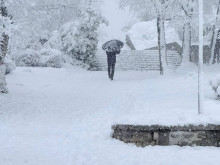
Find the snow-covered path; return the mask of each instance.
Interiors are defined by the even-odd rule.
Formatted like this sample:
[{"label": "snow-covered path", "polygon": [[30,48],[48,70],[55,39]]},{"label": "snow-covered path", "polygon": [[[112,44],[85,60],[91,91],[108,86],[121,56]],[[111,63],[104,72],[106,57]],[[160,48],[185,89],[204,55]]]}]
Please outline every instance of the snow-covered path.
[{"label": "snow-covered path", "polygon": [[115,81],[112,82],[107,79],[107,73],[103,72],[89,72],[76,68],[63,69],[41,68],[18,68],[15,72],[7,77],[10,91],[9,95],[0,95],[0,165],[84,165],[131,165],[135,164],[140,165],[150,164],[157,165],[171,165],[175,164],[182,165],[188,164],[193,165],[207,165],[208,163],[214,165],[219,165],[220,159],[220,149],[209,147],[179,147],[175,146],[169,147],[154,147],[138,148],[132,145],[127,145],[121,142],[111,139],[111,125],[116,123],[135,124],[164,124],[168,125],[175,124],[200,123],[220,123],[220,103],[209,98],[211,94],[207,85],[206,92],[205,113],[199,117],[196,110],[197,104],[197,78],[195,74],[188,74],[181,76],[176,74],[168,76],[160,77],[157,72],[116,72]]}]

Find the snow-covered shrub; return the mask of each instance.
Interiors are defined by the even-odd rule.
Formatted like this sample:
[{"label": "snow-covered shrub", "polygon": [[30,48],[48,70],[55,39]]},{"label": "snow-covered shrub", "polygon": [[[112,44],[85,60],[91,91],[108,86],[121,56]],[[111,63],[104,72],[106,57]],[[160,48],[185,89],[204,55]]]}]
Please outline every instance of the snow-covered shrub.
[{"label": "snow-covered shrub", "polygon": [[52,34],[48,40],[43,46],[44,48],[49,49],[56,49],[60,50],[62,49],[62,45],[60,32],[56,30],[57,31],[52,32]]},{"label": "snow-covered shrub", "polygon": [[62,49],[61,50],[70,57],[71,57],[72,61],[72,63],[70,64],[77,66],[82,66],[82,67],[87,69],[90,67],[86,64],[82,62],[83,59],[78,56],[80,55],[77,55],[76,51],[75,51],[77,43],[75,42],[77,42],[75,38],[76,38],[76,35],[78,28],[80,25],[78,21],[71,21],[73,22],[68,22],[63,25],[60,30],[61,40],[62,45]]},{"label": "snow-covered shrub", "polygon": [[214,80],[210,80],[210,82],[209,83],[212,88],[213,92],[214,91],[216,99],[220,100],[220,76],[219,76]]},{"label": "snow-covered shrub", "polygon": [[51,56],[51,58],[50,56],[46,62],[45,61],[45,66],[48,67],[61,68],[63,66],[64,62],[63,58],[60,57],[62,56]]},{"label": "snow-covered shrub", "polygon": [[78,21],[71,21],[73,22],[68,22],[63,25],[60,30],[61,40],[62,45],[62,49],[61,49],[64,53],[68,55],[74,59],[77,59],[74,54],[73,51],[75,48],[76,42],[74,38],[77,31],[77,28],[79,25]]},{"label": "snow-covered shrub", "polygon": [[83,12],[83,16],[81,18],[80,23],[74,36],[74,39],[76,42],[74,49],[72,52],[76,58],[83,61],[83,63],[88,64],[92,69],[93,65],[93,61],[98,44],[98,31],[97,31],[101,23],[107,23],[106,19],[98,12],[90,8],[88,8]]},{"label": "snow-covered shrub", "polygon": [[4,64],[6,69],[6,74],[8,74],[15,70],[15,66],[14,62],[10,59],[8,59],[7,56],[4,60]]},{"label": "snow-covered shrub", "polygon": [[16,43],[16,44],[20,50],[27,49],[32,49],[37,51],[43,48],[44,44],[48,41],[51,35],[51,33],[50,32],[46,30],[42,31],[37,30],[36,32],[36,29],[31,32],[33,33],[29,33],[23,32],[25,36],[25,40],[24,41],[20,43]]},{"label": "snow-covered shrub", "polygon": [[107,23],[106,19],[98,12],[90,8],[87,9],[81,13],[82,15],[78,21],[79,22],[70,22],[65,24],[61,29],[61,35],[63,51],[74,59],[76,59],[80,61],[86,66],[88,66],[88,70],[89,69],[93,68],[93,61],[95,53],[97,49],[98,43],[98,28],[102,22],[107,24]]},{"label": "snow-covered shrub", "polygon": [[42,60],[40,52],[36,51],[32,49],[27,49],[25,50],[20,52],[20,54],[15,57],[15,60],[16,66],[25,67],[23,66],[32,67],[37,67],[41,66],[41,62]]},{"label": "snow-covered shrub", "polygon": [[56,49],[43,49],[42,48],[41,53],[43,59],[42,66],[47,67],[61,68],[63,65],[65,60],[64,59],[62,56],[62,55],[61,51],[60,51]]},{"label": "snow-covered shrub", "polygon": [[18,55],[15,58],[16,66],[25,67],[23,66],[30,67],[48,67],[61,68],[63,65],[65,61],[65,59],[61,52],[62,51],[60,51],[56,49],[46,49],[44,48],[40,51],[36,51],[32,49],[28,49],[24,51],[23,51]]}]

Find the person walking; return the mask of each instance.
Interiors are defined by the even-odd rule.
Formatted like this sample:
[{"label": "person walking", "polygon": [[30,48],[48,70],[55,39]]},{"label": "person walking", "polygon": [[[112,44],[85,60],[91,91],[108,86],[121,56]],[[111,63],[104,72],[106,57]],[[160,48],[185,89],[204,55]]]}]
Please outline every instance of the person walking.
[{"label": "person walking", "polygon": [[103,50],[105,50],[107,55],[108,71],[108,73],[109,79],[113,80],[114,76],[115,69],[116,59],[116,54],[120,54],[120,51],[121,49],[124,45],[124,43],[118,40],[111,40],[107,42],[102,46]]},{"label": "person walking", "polygon": [[119,54],[120,53],[120,49],[119,51],[115,52],[117,51],[111,52],[106,52],[107,56],[108,69],[108,73],[109,79],[113,80],[114,76],[115,69],[116,59],[116,54]]}]

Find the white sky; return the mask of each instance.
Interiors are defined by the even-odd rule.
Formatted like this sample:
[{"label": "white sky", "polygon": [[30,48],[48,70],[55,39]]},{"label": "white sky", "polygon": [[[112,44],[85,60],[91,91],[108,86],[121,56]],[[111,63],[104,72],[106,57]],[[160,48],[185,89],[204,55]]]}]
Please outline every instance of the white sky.
[{"label": "white sky", "polygon": [[119,39],[123,41],[125,40],[125,32],[122,31],[122,28],[127,24],[133,20],[134,20],[134,17],[130,14],[128,10],[126,10],[120,9],[118,4],[117,0],[103,0],[104,2],[104,4],[102,6],[102,10],[103,14],[107,19],[109,22],[109,26],[107,27],[103,25],[101,27],[100,38],[100,44],[102,44],[101,42],[104,42],[111,39]]}]

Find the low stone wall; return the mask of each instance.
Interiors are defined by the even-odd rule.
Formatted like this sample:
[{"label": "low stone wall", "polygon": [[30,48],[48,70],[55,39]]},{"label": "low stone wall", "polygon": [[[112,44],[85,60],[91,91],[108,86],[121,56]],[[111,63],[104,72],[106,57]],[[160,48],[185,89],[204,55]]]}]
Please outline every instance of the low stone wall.
[{"label": "low stone wall", "polygon": [[189,146],[212,146],[219,147],[220,145],[220,125],[214,125],[210,124],[205,126],[203,125],[196,126],[192,125],[184,126],[172,126],[170,127],[157,125],[147,126],[120,125],[118,125],[112,126],[113,132],[114,130],[112,137],[116,139],[120,140],[126,143],[132,143],[136,145],[137,146],[145,147],[146,146],[153,145],[169,146],[167,145]]}]

